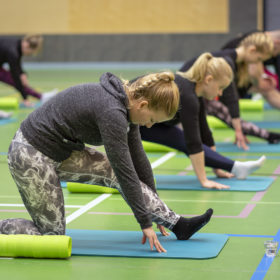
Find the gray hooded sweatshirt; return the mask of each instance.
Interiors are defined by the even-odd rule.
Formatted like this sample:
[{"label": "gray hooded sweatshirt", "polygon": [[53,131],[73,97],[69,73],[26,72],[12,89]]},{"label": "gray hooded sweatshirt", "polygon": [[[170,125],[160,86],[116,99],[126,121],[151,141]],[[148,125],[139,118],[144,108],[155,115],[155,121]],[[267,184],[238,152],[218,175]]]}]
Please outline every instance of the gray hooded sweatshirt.
[{"label": "gray hooded sweatshirt", "polygon": [[21,127],[23,134],[31,145],[47,156],[56,161],[60,162],[68,158],[74,150],[83,150],[85,144],[98,145],[104,145],[107,156],[129,205],[142,229],[152,226],[151,216],[146,207],[140,185],[140,180],[156,192],[154,182],[151,166],[143,149],[138,125],[134,125],[129,122],[128,99],[123,87],[122,83],[117,77],[110,73],[104,73],[100,79],[100,83],[93,83],[78,85],[67,89],[63,91],[34,111],[22,122]]}]

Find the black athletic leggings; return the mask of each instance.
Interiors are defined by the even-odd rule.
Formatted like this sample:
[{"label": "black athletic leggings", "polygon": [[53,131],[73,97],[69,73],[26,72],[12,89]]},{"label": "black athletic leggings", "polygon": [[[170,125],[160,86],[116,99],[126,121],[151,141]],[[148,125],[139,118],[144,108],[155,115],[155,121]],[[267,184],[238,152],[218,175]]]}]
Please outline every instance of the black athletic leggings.
[{"label": "black athletic leggings", "polygon": [[[173,148],[182,152],[189,156],[187,149],[185,140],[184,133],[181,129],[175,126],[170,127],[160,123],[157,123],[150,128],[140,127],[140,131],[142,140],[143,140],[160,144]],[[231,172],[234,162],[230,159],[227,158],[212,150],[207,146],[203,144],[203,148],[205,156],[205,165],[209,167],[217,169],[222,169]]]}]

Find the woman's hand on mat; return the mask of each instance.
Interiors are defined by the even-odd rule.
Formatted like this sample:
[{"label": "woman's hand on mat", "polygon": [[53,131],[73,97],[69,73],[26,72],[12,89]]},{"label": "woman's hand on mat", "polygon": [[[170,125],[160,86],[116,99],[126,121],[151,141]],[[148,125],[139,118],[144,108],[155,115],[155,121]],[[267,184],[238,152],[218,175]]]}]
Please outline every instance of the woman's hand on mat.
[{"label": "woman's hand on mat", "polygon": [[142,230],[143,232],[142,244],[144,244],[146,243],[146,239],[148,238],[151,250],[153,250],[154,245],[156,249],[159,253],[163,252],[167,252],[166,251],[161,245],[159,241],[155,232],[152,227],[150,227]]},{"label": "woman's hand on mat", "polygon": [[218,178],[230,178],[234,177],[234,174],[231,173],[223,170],[221,169],[213,169],[213,171]]},{"label": "woman's hand on mat", "polygon": [[211,180],[206,179],[205,181],[201,183],[203,187],[213,189],[211,188],[218,189],[229,189],[229,186],[221,184]]},{"label": "woman's hand on mat", "polygon": [[243,150],[247,150],[250,148],[246,145],[249,144],[249,140],[247,138],[242,132],[243,131],[236,131],[235,134],[235,144],[240,148],[245,149]]},{"label": "woman's hand on mat", "polygon": [[168,236],[171,234],[167,232],[166,233],[165,227],[161,225],[157,224],[157,227],[160,231],[163,236]]}]

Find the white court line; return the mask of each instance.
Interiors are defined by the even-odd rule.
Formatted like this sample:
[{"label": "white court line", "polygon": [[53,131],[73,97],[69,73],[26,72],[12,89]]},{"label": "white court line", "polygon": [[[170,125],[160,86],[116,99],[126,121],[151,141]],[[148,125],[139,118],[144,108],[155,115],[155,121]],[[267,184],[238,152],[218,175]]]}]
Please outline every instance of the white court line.
[{"label": "white court line", "polygon": [[[231,204],[246,204],[250,203],[255,204],[274,205],[280,205],[280,202],[273,202],[253,201],[221,201],[211,200],[211,203]],[[208,200],[192,200],[174,199],[164,199],[164,201],[173,202],[184,203],[188,202],[189,203],[204,203],[204,202],[208,203],[210,201]],[[25,207],[25,205],[23,204],[1,204],[0,202],[0,207]],[[79,208],[83,207],[83,205],[65,205],[65,208]],[[123,200],[123,198],[119,198],[118,198],[115,197],[110,199],[114,200]]]},{"label": "white court line", "polygon": [[[0,207],[25,207],[25,205],[23,204],[1,204],[0,202]],[[65,205],[65,208],[79,208],[83,207],[83,205]]]},{"label": "white court line", "polygon": [[165,162],[176,155],[176,152],[170,152],[168,153],[151,164],[152,168],[153,169],[157,167]]},{"label": "white court line", "polygon": [[[66,224],[68,224],[86,212],[91,208],[102,202],[104,200],[112,195],[113,194],[102,194],[102,195],[98,197],[70,215],[66,218]],[[170,152],[168,153],[151,164],[152,169],[155,168],[171,158],[172,157],[176,155],[176,152]]]},{"label": "white court line", "polygon": [[66,218],[66,224],[68,224],[72,221],[79,217],[79,216],[83,214],[91,208],[102,202],[104,200],[112,195],[113,194],[103,194],[101,195],[81,208],[70,215]]}]

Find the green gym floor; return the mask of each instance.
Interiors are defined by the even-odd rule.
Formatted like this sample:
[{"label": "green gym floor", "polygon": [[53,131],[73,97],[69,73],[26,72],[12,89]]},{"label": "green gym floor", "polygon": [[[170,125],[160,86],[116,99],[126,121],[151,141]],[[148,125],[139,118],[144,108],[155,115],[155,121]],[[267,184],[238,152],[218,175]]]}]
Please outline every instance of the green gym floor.
[{"label": "green gym floor", "polygon": [[[264,255],[264,241],[279,237],[280,224],[278,216],[280,212],[280,144],[278,154],[267,154],[267,160],[262,168],[257,171],[254,175],[275,176],[275,180],[267,191],[258,193],[253,192],[193,191],[159,191],[160,198],[165,201],[170,208],[183,215],[199,215],[210,207],[214,209],[214,215],[209,224],[203,228],[200,232],[213,233],[224,233],[230,235],[228,242],[216,258],[203,260],[183,259],[172,259],[74,256],[66,260],[15,258],[0,258],[0,273],[1,279],[41,280],[48,279],[70,280],[75,279],[162,279],[201,279],[214,280],[267,279],[280,279],[280,255],[268,262]],[[63,89],[80,83],[97,82],[100,75],[106,71],[110,71],[126,79],[130,79],[160,68],[114,67],[102,67],[71,67],[28,69],[30,84],[39,90],[46,91],[56,88]],[[114,194],[86,212],[67,224],[68,229],[114,230],[135,231],[140,229],[129,208],[119,194]],[[20,123],[33,109],[18,109],[13,115],[18,121],[0,126],[0,219],[16,217],[30,218],[23,205],[15,184],[10,176],[7,164],[7,152],[9,144]],[[181,172],[188,174],[193,174],[190,165],[190,160],[178,152],[177,154],[154,169],[154,174],[177,174]],[[99,196],[98,194],[71,194],[64,188],[66,211],[66,217],[70,215]],[[246,120],[269,121],[275,121],[280,120],[280,112],[275,110],[266,110],[262,112],[241,114]],[[244,152],[240,149],[240,153],[230,153],[224,154],[235,160],[255,160],[262,154]],[[217,142],[228,141],[233,141],[235,135],[229,130],[214,130],[214,137]],[[0,84],[0,96],[20,96],[12,88]],[[147,154],[152,163],[166,154],[149,154]],[[240,215],[244,209],[250,209],[245,216]],[[254,143],[262,140],[248,137]],[[278,127],[271,130],[280,132],[280,122]],[[210,169],[206,169],[208,174],[212,174]]]}]

